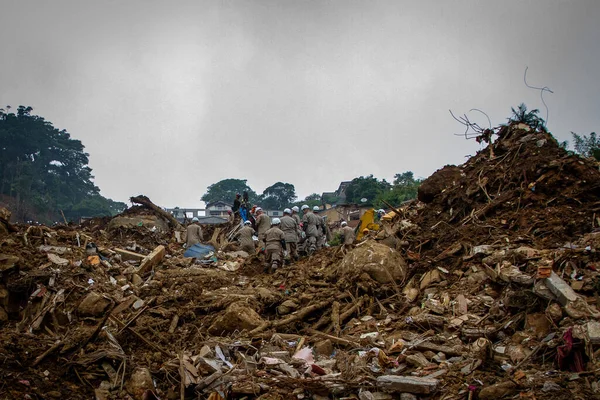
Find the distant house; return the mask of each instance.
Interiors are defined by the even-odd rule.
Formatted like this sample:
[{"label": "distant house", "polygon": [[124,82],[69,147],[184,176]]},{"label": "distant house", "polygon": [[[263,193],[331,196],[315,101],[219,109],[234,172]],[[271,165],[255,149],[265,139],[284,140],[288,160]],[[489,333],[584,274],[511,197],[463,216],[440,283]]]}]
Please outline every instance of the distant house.
[{"label": "distant house", "polygon": [[225,202],[221,201],[211,202],[206,204],[206,209],[205,214],[206,216],[221,217],[228,218],[228,212],[232,210],[231,205]]}]

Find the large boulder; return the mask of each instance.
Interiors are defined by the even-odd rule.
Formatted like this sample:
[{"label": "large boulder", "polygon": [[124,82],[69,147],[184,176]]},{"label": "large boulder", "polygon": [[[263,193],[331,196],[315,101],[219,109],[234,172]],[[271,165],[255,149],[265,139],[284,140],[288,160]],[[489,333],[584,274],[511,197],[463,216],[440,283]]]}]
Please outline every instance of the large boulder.
[{"label": "large boulder", "polygon": [[241,301],[232,303],[223,314],[219,316],[209,328],[209,333],[216,335],[228,334],[237,331],[247,330],[249,331],[259,326],[264,322],[258,313],[246,303]]},{"label": "large boulder", "polygon": [[406,262],[398,251],[372,240],[370,240],[361,244],[346,254],[342,261],[333,272],[341,278],[345,278],[351,280],[355,280],[365,273],[371,278],[379,283],[384,284],[402,281],[405,277],[407,266]]}]

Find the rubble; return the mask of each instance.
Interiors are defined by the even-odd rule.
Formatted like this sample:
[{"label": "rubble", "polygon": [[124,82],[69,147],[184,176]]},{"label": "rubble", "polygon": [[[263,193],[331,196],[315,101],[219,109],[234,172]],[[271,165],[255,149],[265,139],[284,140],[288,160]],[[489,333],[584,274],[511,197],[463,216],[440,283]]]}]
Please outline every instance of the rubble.
[{"label": "rubble", "polygon": [[[327,248],[267,275],[258,256],[239,253],[237,245],[229,240],[233,225],[205,228],[211,247],[202,257],[186,257],[180,241],[181,229],[146,198],[117,218],[90,220],[81,225],[47,227],[8,225],[0,218],[5,231],[0,232],[0,398],[123,398],[294,399],[474,399],[524,397],[533,399],[594,398],[600,394],[600,310],[600,227],[597,221],[600,171],[594,162],[566,153],[549,134],[514,124],[500,129],[498,140],[460,166],[443,168],[424,183],[416,201],[403,205],[393,218],[383,222],[384,229],[343,256],[336,248]],[[98,249],[93,263],[85,248],[93,242]]]}]

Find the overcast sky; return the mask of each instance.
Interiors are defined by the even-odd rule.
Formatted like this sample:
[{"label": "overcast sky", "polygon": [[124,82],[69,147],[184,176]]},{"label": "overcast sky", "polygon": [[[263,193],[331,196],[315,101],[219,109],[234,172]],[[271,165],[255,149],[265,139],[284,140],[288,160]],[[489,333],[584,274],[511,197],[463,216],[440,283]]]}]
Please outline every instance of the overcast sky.
[{"label": "overcast sky", "polygon": [[[132,195],[145,194],[160,206],[198,207],[207,186],[225,178],[244,178],[257,193],[278,181],[293,183],[299,196],[336,190],[341,181],[368,174],[392,180],[395,173],[411,170],[419,177],[426,177],[446,164],[460,164],[479,149],[478,144],[453,135],[463,131],[447,112],[463,113],[474,107],[486,111],[495,125],[503,122],[521,101],[546,113],[538,93],[523,84],[524,67],[529,66],[528,80],[531,85],[548,86],[555,92],[544,97],[550,109],[548,127],[559,140],[570,139],[570,130],[585,134],[600,130],[600,67],[600,1],[517,0],[513,1],[180,1],[0,0],[0,105],[28,105],[60,129],[65,129],[86,146],[97,185],[105,196],[125,202]],[[486,119],[474,112],[471,116],[485,126]]]}]

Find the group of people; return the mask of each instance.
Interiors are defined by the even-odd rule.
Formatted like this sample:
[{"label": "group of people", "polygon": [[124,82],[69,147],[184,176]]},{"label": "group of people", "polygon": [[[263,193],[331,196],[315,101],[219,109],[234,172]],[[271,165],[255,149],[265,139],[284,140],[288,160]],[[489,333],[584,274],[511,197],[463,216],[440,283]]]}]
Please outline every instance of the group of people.
[{"label": "group of people", "polygon": [[319,215],[320,209],[317,205],[311,210],[308,205],[303,205],[300,209],[296,206],[284,209],[282,218],[270,218],[261,207],[254,207],[243,222],[243,226],[234,236],[239,239],[241,249],[251,254],[255,254],[255,249],[253,236],[257,236],[259,253],[264,253],[265,268],[273,270],[278,268],[285,262],[289,263],[298,260],[301,249],[309,256],[315,251],[324,247],[329,238],[329,231],[324,217]]},{"label": "group of people", "polygon": [[[264,265],[266,270],[274,270],[286,263],[290,263],[299,259],[301,253],[309,256],[326,245],[331,238],[330,232],[326,222],[326,217],[320,215],[320,209],[317,205],[311,209],[308,205],[304,205],[300,208],[296,206],[284,209],[282,218],[270,218],[261,207],[255,206],[250,207],[246,192],[243,198],[237,193],[230,215],[233,221],[238,221],[241,225],[233,237],[239,241],[240,249],[251,255],[258,253],[264,255]],[[186,248],[202,241],[202,231],[198,218],[194,218],[187,229]],[[355,237],[354,229],[350,228],[344,220],[341,225],[343,251],[351,246]]]}]

